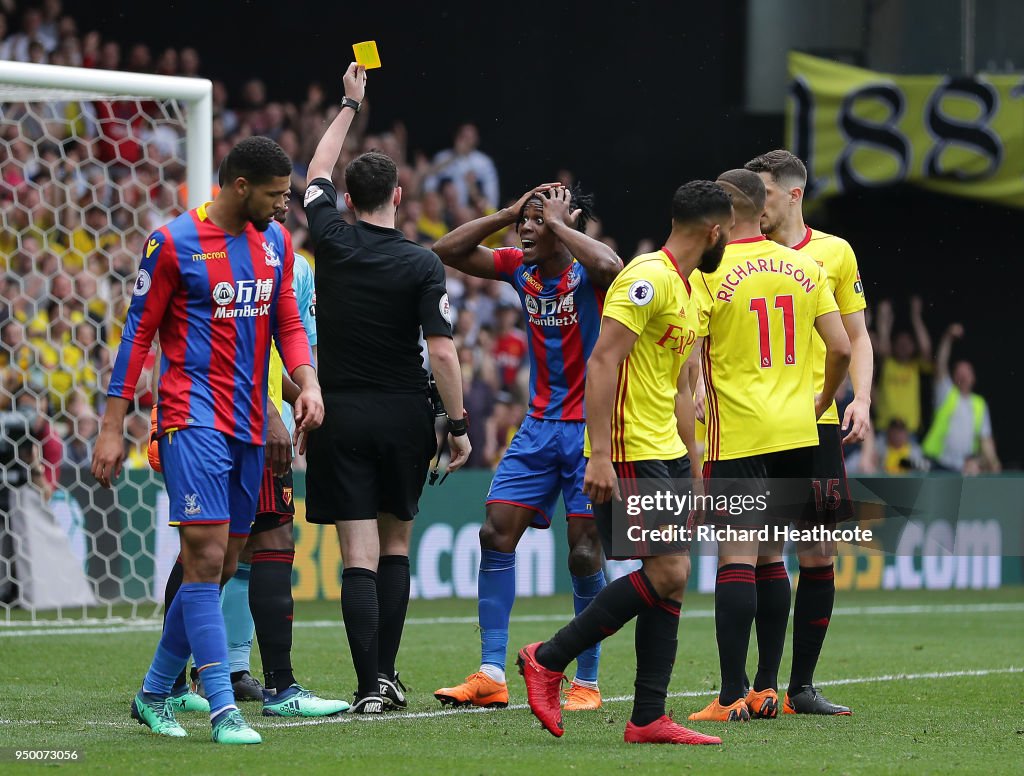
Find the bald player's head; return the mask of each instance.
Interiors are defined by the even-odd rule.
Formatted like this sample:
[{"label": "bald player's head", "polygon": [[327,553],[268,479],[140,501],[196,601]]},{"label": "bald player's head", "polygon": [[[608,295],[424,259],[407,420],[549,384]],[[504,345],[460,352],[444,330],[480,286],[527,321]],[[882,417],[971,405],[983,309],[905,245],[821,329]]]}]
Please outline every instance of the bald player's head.
[{"label": "bald player's head", "polygon": [[765,209],[766,193],[764,182],[758,174],[744,169],[732,169],[721,174],[716,181],[731,197],[737,221],[747,222],[758,221]]}]

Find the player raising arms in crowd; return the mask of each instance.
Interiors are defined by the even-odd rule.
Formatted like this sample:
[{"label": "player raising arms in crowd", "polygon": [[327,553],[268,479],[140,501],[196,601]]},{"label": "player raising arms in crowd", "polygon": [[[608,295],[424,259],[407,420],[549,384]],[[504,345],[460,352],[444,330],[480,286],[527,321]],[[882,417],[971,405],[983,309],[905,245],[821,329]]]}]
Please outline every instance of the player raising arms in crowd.
[{"label": "player raising arms in crowd", "polygon": [[179,528],[183,582],[169,609],[154,660],[131,707],[132,716],[158,734],[181,738],[187,734],[175,720],[168,695],[189,654],[193,654],[209,700],[214,742],[234,744],[260,743],[261,737],[247,725],[234,704],[219,586],[234,574],[238,553],[250,533],[264,465],[268,363],[273,335],[286,368],[301,391],[295,402],[296,437],[320,425],[323,418],[323,401],[293,290],[293,254],[289,235],[273,219],[285,206],[292,164],[280,146],[268,138],[254,137],[241,141],[226,157],[225,184],[214,201],[181,215],[152,234],[146,245],[108,391],[108,403],[92,462],[92,474],[107,488],[119,474],[124,457],[123,422],[154,335],[159,331],[162,352],[158,422],[159,450],[170,506],[170,523]]},{"label": "player raising arms in crowd", "polygon": [[[873,362],[872,346],[865,320],[865,295],[854,252],[846,240],[805,226],[801,207],[808,174],[802,161],[788,150],[774,150],[749,161],[744,167],[760,175],[766,187],[766,204],[760,228],[771,240],[807,254],[823,267],[851,345],[850,373],[855,398],[846,408],[841,428],[834,401],[817,421],[818,443],[813,452],[812,485],[815,496],[815,520],[829,525],[853,517],[842,445],[862,441],[870,432],[870,410]],[[833,558],[834,546],[828,542],[799,548],[800,576],[794,608],[793,654],[790,680],[783,706],[785,712],[834,715],[850,714],[850,708],[829,702],[813,687],[813,676],[831,618],[835,594]],[[824,388],[826,346],[817,331],[813,336],[815,390],[819,392]],[[758,559],[758,569],[780,568],[782,556],[765,556]],[[780,599],[783,587],[788,601],[788,576],[776,575]],[[757,617],[760,629],[763,615],[759,609]]]},{"label": "player raising arms in crowd", "polygon": [[[485,522],[480,532],[481,558],[478,584],[482,658],[480,669],[460,685],[438,689],[434,695],[444,704],[503,707],[509,704],[505,670],[510,614],[515,598],[515,550],[527,527],[549,528],[559,492],[563,498],[568,523],[569,561],[576,613],[581,613],[605,585],[601,552],[590,501],[583,493],[585,462],[583,455],[585,366],[598,337],[605,291],[623,266],[613,249],[583,233],[591,214],[591,198],[551,183],[528,191],[514,205],[461,226],[434,243],[434,250],[447,265],[479,278],[508,281],[518,292],[526,318],[531,370],[529,413],[498,466],[487,497]],[[565,700],[567,710],[597,709],[602,703],[597,683],[599,644],[579,656],[576,677]],[[523,247],[492,250],[480,245],[488,236],[514,223]]]}]

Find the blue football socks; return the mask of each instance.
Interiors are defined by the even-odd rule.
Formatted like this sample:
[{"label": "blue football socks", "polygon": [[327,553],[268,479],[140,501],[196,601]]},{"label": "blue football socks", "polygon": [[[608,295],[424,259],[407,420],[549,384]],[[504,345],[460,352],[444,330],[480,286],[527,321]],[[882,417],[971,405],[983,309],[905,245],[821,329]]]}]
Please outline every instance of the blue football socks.
[{"label": "blue football socks", "polygon": [[489,667],[496,670],[486,672],[497,681],[503,681],[509,632],[509,622],[516,591],[515,553],[506,553],[493,550],[482,549],[478,582],[478,615],[481,632],[481,670]]},{"label": "blue football socks", "polygon": [[[571,579],[573,588],[574,611],[577,616],[583,612],[590,603],[606,585],[606,581],[603,569],[591,575],[583,577],[572,575]],[[601,648],[601,641],[578,654],[577,663],[576,679],[596,686]]]},{"label": "blue football socks", "polygon": [[216,583],[187,583],[182,585],[176,598],[182,602],[184,625],[197,669],[201,677],[211,709],[211,718],[215,717],[230,707],[235,709],[233,688],[230,679],[224,619],[220,607],[220,588]]},{"label": "blue football socks", "polygon": [[254,624],[249,605],[249,596],[250,564],[238,562],[236,573],[225,585],[221,594],[221,605],[227,637],[230,673],[250,671],[250,655],[254,632]]}]

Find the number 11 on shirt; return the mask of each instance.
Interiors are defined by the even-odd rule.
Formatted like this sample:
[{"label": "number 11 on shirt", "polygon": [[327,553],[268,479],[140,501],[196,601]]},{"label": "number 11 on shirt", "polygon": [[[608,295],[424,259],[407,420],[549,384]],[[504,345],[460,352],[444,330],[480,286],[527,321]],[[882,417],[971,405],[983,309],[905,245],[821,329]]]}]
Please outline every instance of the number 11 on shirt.
[{"label": "number 11 on shirt", "polygon": [[[750,299],[750,311],[757,313],[759,332],[760,356],[760,367],[769,369],[772,365],[770,328],[769,323],[769,311],[766,298],[759,297]],[[782,310],[783,325],[785,348],[784,352],[786,365],[795,365],[795,347],[794,304],[793,295],[776,295],[773,308]]]}]

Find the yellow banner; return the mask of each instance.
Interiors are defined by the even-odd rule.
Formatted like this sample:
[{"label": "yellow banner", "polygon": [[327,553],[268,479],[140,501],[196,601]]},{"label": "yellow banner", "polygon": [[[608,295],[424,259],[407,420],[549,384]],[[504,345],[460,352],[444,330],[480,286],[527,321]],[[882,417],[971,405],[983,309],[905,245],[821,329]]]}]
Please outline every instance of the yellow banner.
[{"label": "yellow banner", "polygon": [[899,76],[883,74],[791,51],[789,57],[790,93],[787,108],[787,146],[808,164],[808,196],[818,198],[854,191],[908,183],[953,195],[994,201],[1016,207],[1024,207],[1024,78],[1019,75],[931,76]]}]

